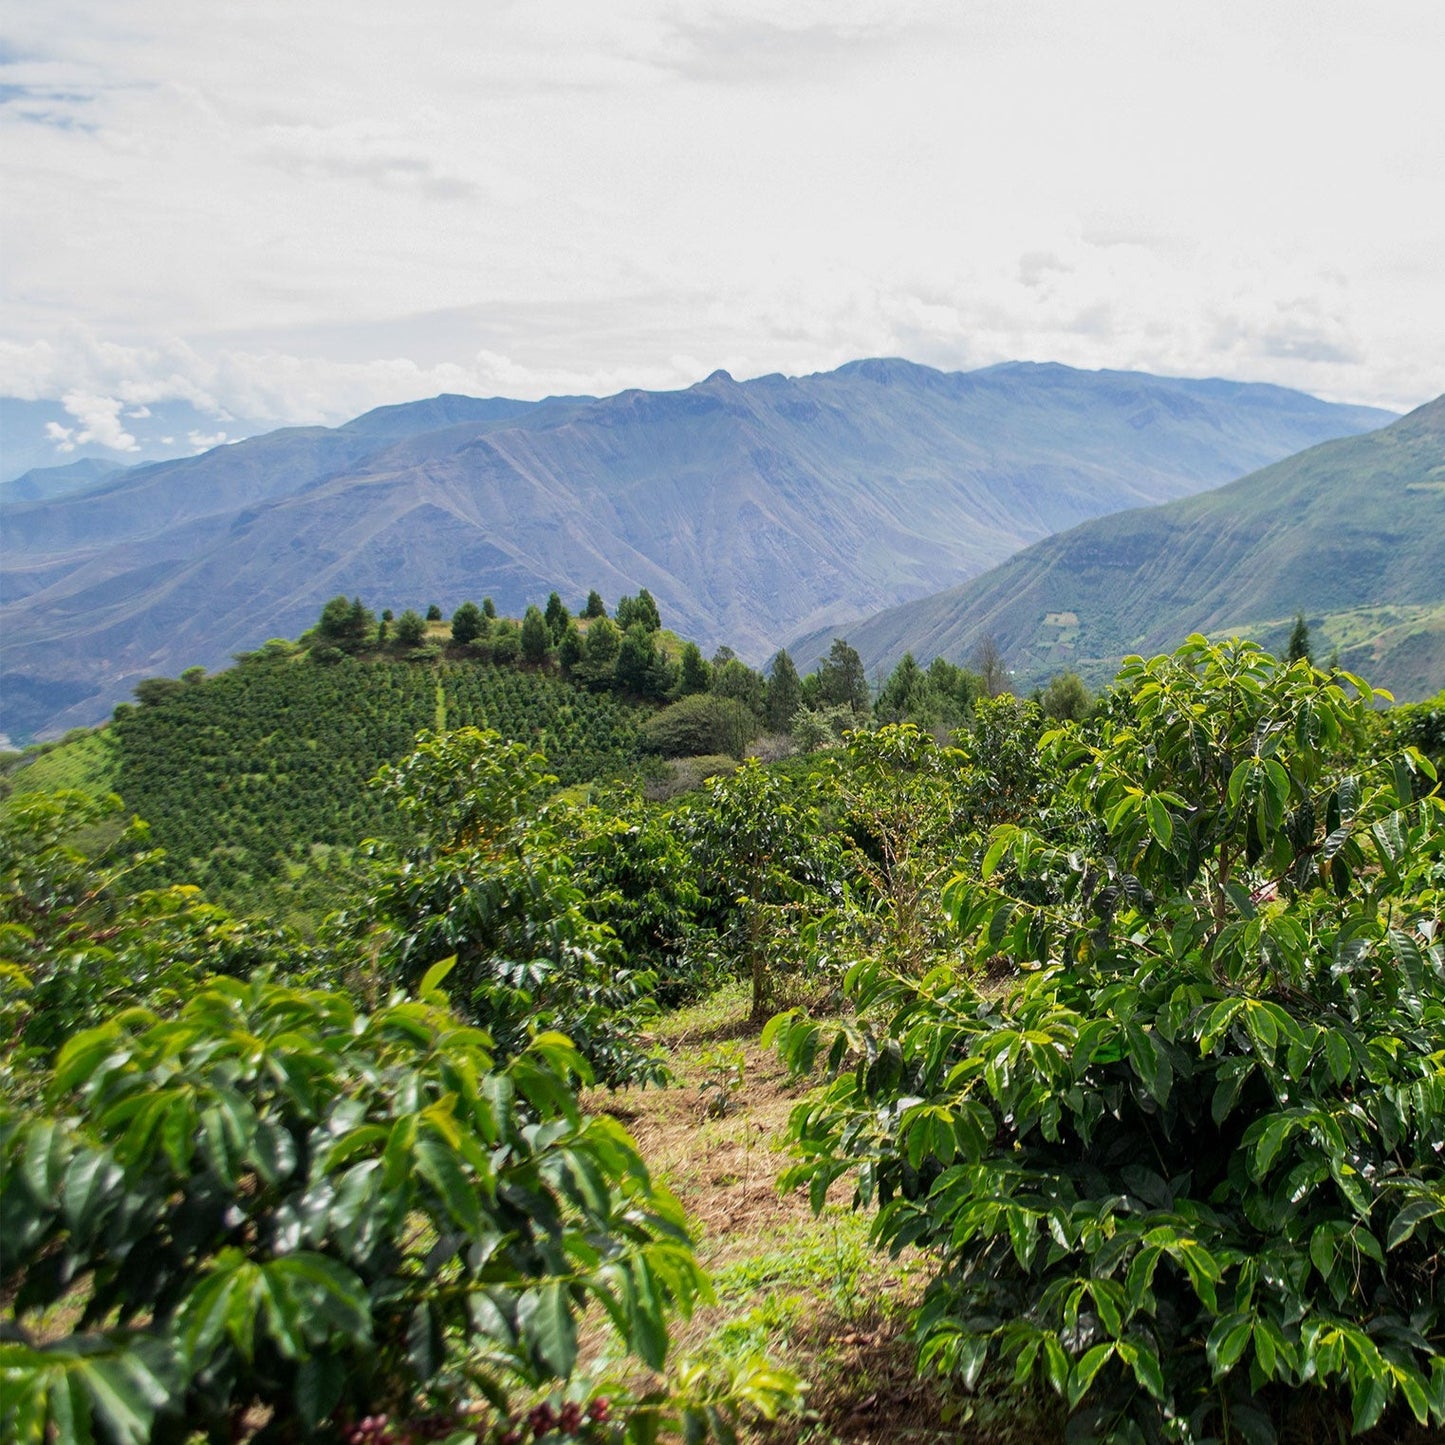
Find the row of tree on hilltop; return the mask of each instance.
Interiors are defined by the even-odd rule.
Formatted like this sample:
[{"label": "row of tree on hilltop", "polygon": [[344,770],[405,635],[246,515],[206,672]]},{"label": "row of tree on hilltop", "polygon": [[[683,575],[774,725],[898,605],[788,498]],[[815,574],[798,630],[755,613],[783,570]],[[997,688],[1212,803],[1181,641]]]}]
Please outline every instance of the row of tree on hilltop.
[{"label": "row of tree on hilltop", "polygon": [[[668,705],[648,730],[653,750],[670,755],[740,751],[759,734],[793,737],[805,750],[828,744],[862,723],[911,721],[940,732],[963,725],[978,698],[1007,690],[1008,674],[995,647],[984,645],[972,670],[939,658],[923,669],[907,654],[874,694],[857,651],[838,638],[812,672],[802,676],[786,649],[777,652],[764,670],[753,669],[724,645],[708,660],[697,645],[664,635],[656,601],[645,587],[635,596],[622,596],[611,616],[595,588],[574,616],[554,590],[544,606],[530,605],[520,620],[500,616],[491,597],[462,603],[447,622],[438,607],[375,615],[357,598],[336,597],[327,603],[315,628],[303,638],[317,663],[382,652],[421,659],[442,656],[554,671],[581,687]],[[1071,675],[1057,681],[1040,701],[1052,716],[1081,716],[1091,704],[1087,693]]]}]

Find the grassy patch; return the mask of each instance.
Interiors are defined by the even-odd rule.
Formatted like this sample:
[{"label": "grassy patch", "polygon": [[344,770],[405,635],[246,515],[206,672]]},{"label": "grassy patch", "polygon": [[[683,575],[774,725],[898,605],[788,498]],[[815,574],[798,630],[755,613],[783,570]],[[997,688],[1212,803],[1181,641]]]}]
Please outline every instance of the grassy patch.
[{"label": "grassy patch", "polygon": [[652,1168],[679,1196],[700,1235],[700,1256],[711,1273],[718,1300],[677,1332],[678,1352],[720,1362],[764,1354],[798,1373],[809,1384],[805,1415],[755,1429],[750,1438],[773,1445],[864,1445],[877,1441],[1054,1442],[1063,1436],[1051,1405],[1016,1399],[952,1400],[938,1382],[916,1377],[909,1313],[920,1298],[930,1266],[915,1250],[893,1258],[872,1248],[868,1217],[851,1209],[848,1182],[838,1183],[821,1214],[814,1216],[804,1196],[779,1194],[775,1181],[787,1161],[782,1142],[788,1115],[809,1090],[789,1077],[749,1023],[750,995],[741,983],[662,1019],[654,1033],[667,1050],[678,1084],[667,1090],[629,1090],[594,1098],[594,1106],[615,1113],[633,1133]]}]

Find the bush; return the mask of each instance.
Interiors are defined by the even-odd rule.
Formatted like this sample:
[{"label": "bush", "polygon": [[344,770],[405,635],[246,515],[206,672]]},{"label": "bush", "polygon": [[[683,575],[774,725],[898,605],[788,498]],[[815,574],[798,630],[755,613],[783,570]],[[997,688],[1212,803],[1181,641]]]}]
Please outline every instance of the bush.
[{"label": "bush", "polygon": [[695,693],[687,696],[665,708],[647,721],[642,730],[642,743],[646,749],[666,757],[685,757],[725,753],[739,759],[749,743],[759,734],[759,723],[749,708],[735,699],[706,693]]},{"label": "bush", "polygon": [[[980,994],[956,967],[940,967],[916,982],[873,967],[856,970],[851,989],[867,1023],[832,1040],[833,1084],[794,1114],[795,1183],[808,1183],[816,1206],[834,1178],[856,1169],[858,1204],[877,1207],[879,1240],[933,1250],[940,1264],[917,1320],[922,1362],[971,1388],[988,1374],[1052,1387],[1076,1414],[1071,1436],[1137,1440],[1272,1439],[1271,1410],[1310,1390],[1347,1403],[1355,1430],[1371,1427],[1395,1401],[1423,1422],[1445,1420],[1445,1165],[1445,1101],[1437,1052],[1445,1017],[1445,954],[1436,932],[1445,890],[1445,801],[1414,797],[1432,769],[1417,751],[1362,757],[1372,695],[1360,680],[1280,665],[1247,643],[1215,647],[1196,637],[1173,657],[1128,663],[1108,717],[1089,734],[1067,726],[1042,739],[1043,770],[1064,780],[1027,826],[1004,821],[990,834],[978,869],[956,878],[944,897],[978,963],[1006,958],[1024,977],[1006,1001]],[[795,1013],[772,1027],[795,1066],[809,1067],[825,1042],[820,1029]]]},{"label": "bush", "polygon": [[[626,1347],[655,1369],[665,1363],[668,1313],[687,1313],[706,1288],[675,1200],[650,1178],[631,1140],[613,1120],[582,1116],[574,1091],[591,1073],[564,1038],[543,1034],[503,1069],[495,1066],[487,1037],[448,1013],[432,975],[419,1001],[394,1000],[368,1015],[340,994],[221,979],[202,988],[170,1023],[135,1009],[69,1041],[46,1084],[49,1114],[0,1113],[0,1214],[6,1236],[0,1278],[15,1314],[0,1350],[0,1427],[7,1439],[181,1440],[193,1431],[238,1440],[270,1413],[280,1435],[339,1441],[371,1413],[477,1437],[479,1417],[461,1413],[487,1400],[497,1420],[513,1399],[574,1373],[579,1318],[590,1303]],[[70,1334],[37,1333],[37,1324],[62,1303],[79,1311]]]}]

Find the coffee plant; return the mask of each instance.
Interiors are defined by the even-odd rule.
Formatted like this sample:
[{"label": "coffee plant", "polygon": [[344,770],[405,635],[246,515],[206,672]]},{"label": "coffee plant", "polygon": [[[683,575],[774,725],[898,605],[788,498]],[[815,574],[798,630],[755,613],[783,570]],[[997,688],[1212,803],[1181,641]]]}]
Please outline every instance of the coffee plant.
[{"label": "coffee plant", "polygon": [[[363,1012],[343,993],[290,988],[264,978],[208,981],[169,1019],[134,1008],[68,1040],[44,1080],[43,1107],[0,1111],[0,1287],[11,1304],[0,1332],[0,1434],[11,1441],[180,1441],[201,1430],[213,1439],[514,1438],[518,1406],[575,1375],[580,1319],[589,1310],[626,1348],[656,1370],[666,1363],[669,1315],[689,1312],[708,1290],[675,1200],[655,1182],[621,1126],[580,1112],[575,1090],[592,1079],[586,1060],[560,1035],[540,1033],[502,1066],[486,1034],[457,1020],[438,989],[443,967],[423,980],[418,994]],[[793,1390],[788,1379],[761,1371],[742,1384],[765,1402]],[[643,1438],[668,1407],[655,1401],[638,1413]],[[737,1392],[716,1391],[697,1410],[735,1408]],[[585,1418],[600,1427],[607,1413],[594,1402]]]},{"label": "coffee plant", "polygon": [[1039,769],[1058,781],[1031,817],[999,822],[943,898],[977,964],[1008,959],[1018,979],[1006,995],[980,990],[970,970],[945,964],[915,979],[872,962],[855,967],[848,984],[860,1018],[832,1035],[797,1011],[775,1019],[771,1033],[798,1070],[826,1057],[832,1081],[793,1114],[794,1182],[820,1206],[832,1181],[849,1174],[884,1246],[925,1246],[937,1267],[916,1321],[921,1363],[971,1390],[988,1379],[1039,1385],[1064,1397],[1074,1436],[1115,1440],[1274,1439],[1276,1426],[1310,1394],[1363,1430],[1394,1410],[1437,1425],[1445,1421],[1445,954],[1438,931],[1445,902],[1445,821],[1430,762],[1414,747],[1372,753],[1371,690],[1357,678],[1278,663],[1249,644],[1212,645],[1196,637],[1171,657],[1127,662],[1117,692],[1091,726],[1065,725],[1041,738]]}]

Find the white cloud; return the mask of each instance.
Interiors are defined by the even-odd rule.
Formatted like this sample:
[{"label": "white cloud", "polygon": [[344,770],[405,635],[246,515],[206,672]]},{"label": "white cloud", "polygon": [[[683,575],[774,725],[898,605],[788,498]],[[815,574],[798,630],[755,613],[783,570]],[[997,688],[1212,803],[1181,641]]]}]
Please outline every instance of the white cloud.
[{"label": "white cloud", "polygon": [[62,397],[63,408],[80,423],[74,434],[74,445],[82,445],[92,442],[116,451],[129,452],[140,450],[136,439],[121,426],[120,415],[122,403],[114,397],[71,391]]},{"label": "white cloud", "polygon": [[1193,8],[1114,0],[1095,5],[818,0],[624,0],[537,5],[255,0],[181,27],[168,0],[52,0],[11,17],[11,49],[0,54],[0,234],[8,275],[0,393],[24,396],[92,395],[132,409],[181,398],[217,419],[336,420],[377,403],[448,389],[532,395],[688,383],[722,364],[739,374],[806,370],[888,350],[955,367],[1015,357],[1280,381],[1340,398],[1407,404],[1445,388],[1445,190],[1438,185],[1445,93],[1434,74],[1445,39],[1445,6],[1417,0],[1372,9],[1320,0],[1304,22],[1296,8],[1229,1]]},{"label": "white cloud", "polygon": [[196,430],[190,430],[187,435],[187,441],[197,454],[221,445],[227,441],[228,435],[224,430],[212,435],[208,435]]}]

